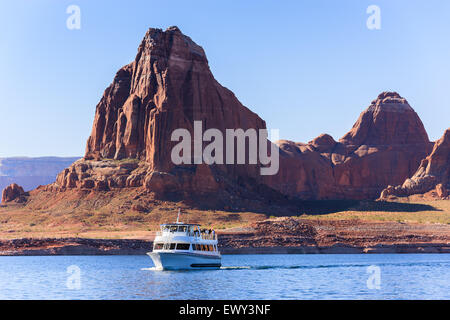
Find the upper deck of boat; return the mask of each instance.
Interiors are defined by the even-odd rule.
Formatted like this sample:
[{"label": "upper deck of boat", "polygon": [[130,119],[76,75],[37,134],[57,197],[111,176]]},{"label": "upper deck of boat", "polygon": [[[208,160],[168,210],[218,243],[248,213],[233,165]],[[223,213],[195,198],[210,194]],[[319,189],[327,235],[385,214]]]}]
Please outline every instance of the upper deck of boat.
[{"label": "upper deck of boat", "polygon": [[214,230],[201,229],[199,224],[193,224],[178,222],[176,223],[168,223],[160,225],[161,231],[157,232],[156,235],[158,237],[163,237],[167,236],[171,237],[174,236],[178,236],[191,237],[204,240],[217,240],[217,235]]}]

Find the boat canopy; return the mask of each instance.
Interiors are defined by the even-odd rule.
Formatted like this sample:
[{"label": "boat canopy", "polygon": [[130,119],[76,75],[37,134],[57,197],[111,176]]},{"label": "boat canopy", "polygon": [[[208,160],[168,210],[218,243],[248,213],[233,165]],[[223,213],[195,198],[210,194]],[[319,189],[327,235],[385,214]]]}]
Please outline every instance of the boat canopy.
[{"label": "boat canopy", "polygon": [[161,227],[161,231],[166,232],[184,232],[182,233],[190,232],[194,232],[194,230],[199,230],[199,226],[196,224],[185,224],[180,223],[176,224],[162,224]]}]

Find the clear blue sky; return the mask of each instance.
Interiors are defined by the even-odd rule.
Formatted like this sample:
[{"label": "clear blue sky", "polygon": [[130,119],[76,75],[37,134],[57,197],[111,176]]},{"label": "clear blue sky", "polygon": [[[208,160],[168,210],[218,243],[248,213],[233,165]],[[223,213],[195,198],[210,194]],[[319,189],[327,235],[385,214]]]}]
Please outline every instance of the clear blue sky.
[{"label": "clear blue sky", "polygon": [[[450,1],[373,0],[285,1],[244,0],[200,1],[150,1],[48,0],[44,1],[10,0],[0,2],[0,156],[83,156],[87,137],[90,133],[96,105],[118,69],[134,59],[138,46],[148,27],[166,28],[174,24],[206,50],[212,71],[219,82],[233,91],[242,103],[265,119],[269,128],[280,128],[280,138],[306,142],[325,132],[338,139],[349,130],[359,115],[381,91],[395,90],[405,97],[420,116],[432,141],[439,138],[450,125]],[[66,8],[73,3],[81,8],[81,30],[66,29]],[[366,8],[374,3],[381,8],[381,30],[368,30]]]}]

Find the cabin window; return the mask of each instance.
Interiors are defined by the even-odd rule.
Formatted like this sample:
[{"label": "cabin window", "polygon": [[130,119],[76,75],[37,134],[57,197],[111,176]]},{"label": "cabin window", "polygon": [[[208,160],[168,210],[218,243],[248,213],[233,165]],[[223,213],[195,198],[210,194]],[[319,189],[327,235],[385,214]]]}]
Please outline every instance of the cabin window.
[{"label": "cabin window", "polygon": [[186,233],[187,227],[185,226],[179,226],[178,228],[178,232],[181,232]]},{"label": "cabin window", "polygon": [[177,250],[189,250],[190,246],[190,244],[186,243],[178,243],[176,247]]},{"label": "cabin window", "polygon": [[177,232],[177,226],[171,226],[170,228],[170,232]]},{"label": "cabin window", "polygon": [[163,243],[155,243],[154,245],[154,249],[159,250],[163,249]]},{"label": "cabin window", "polygon": [[176,243],[170,243],[170,250],[175,250],[176,246]]},{"label": "cabin window", "polygon": [[207,246],[209,247],[209,251],[214,251],[213,246],[211,245]]}]

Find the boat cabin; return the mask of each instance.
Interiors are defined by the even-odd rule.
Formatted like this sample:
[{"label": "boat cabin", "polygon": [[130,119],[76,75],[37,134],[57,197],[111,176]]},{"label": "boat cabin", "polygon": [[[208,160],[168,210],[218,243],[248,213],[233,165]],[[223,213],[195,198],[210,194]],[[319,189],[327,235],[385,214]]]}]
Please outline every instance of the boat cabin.
[{"label": "boat cabin", "polygon": [[161,224],[161,231],[157,233],[154,243],[154,250],[184,250],[193,251],[214,252],[218,252],[217,243],[217,236],[214,230],[201,229],[199,225],[195,224],[174,223],[172,224]]}]

